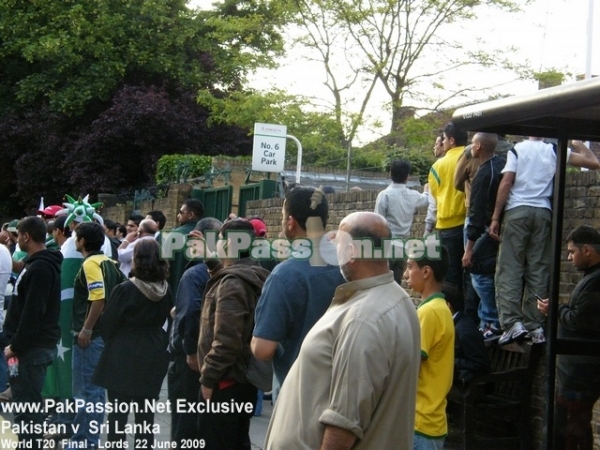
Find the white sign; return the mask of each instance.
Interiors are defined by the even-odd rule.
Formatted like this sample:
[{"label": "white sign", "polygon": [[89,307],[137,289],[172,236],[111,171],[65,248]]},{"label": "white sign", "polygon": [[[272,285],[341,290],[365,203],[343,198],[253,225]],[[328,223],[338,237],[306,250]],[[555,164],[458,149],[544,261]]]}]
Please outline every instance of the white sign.
[{"label": "white sign", "polygon": [[253,147],[252,170],[256,171],[271,172],[280,172],[284,170],[285,152],[285,148],[287,132],[287,127],[283,125],[255,123]]}]

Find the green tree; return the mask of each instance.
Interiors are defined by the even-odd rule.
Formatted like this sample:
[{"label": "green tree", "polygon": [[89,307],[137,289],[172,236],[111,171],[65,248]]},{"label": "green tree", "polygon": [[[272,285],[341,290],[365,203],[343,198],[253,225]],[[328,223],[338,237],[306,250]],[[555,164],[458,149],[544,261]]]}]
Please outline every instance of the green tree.
[{"label": "green tree", "polygon": [[209,11],[193,11],[187,8],[183,0],[83,0],[64,1],[44,0],[32,1],[0,0],[0,62],[2,69],[0,84],[0,100],[5,108],[18,103],[24,105],[47,102],[53,111],[74,115],[81,115],[92,101],[107,102],[122,84],[168,84],[195,89],[218,86],[225,90],[239,85],[249,71],[260,65],[268,64],[280,48],[280,35],[275,31],[279,21],[277,10],[267,8],[267,3],[251,0],[234,2],[228,1]]},{"label": "green tree", "polygon": [[[520,2],[506,0],[293,0],[296,22],[304,35],[295,42],[305,49],[304,58],[321,62],[327,78],[326,86],[331,90],[336,118],[343,123],[342,116],[353,125],[348,128],[347,137],[352,138],[357,126],[363,124],[366,105],[371,101],[374,86],[378,83],[386,93],[391,111],[391,132],[396,130],[403,116],[403,108],[408,101],[417,106],[431,105],[432,96],[438,97],[433,109],[440,107],[449,99],[473,90],[472,86],[446,91],[443,83],[444,75],[456,69],[468,71],[474,65],[487,67],[504,65],[513,69],[517,66],[496,53],[493,58],[490,53],[467,49],[456,39],[443,32],[451,24],[470,23],[485,6],[514,11]],[[429,64],[422,65],[423,58],[428,58]],[[510,49],[503,49],[505,55],[509,55]]]},{"label": "green tree", "polygon": [[122,192],[146,186],[152,181],[159,156],[171,153],[229,154],[250,153],[251,140],[237,128],[228,126],[207,127],[208,111],[195,102],[195,93],[200,89],[224,92],[241,87],[249,71],[261,65],[269,65],[281,49],[281,36],[276,29],[286,15],[270,2],[259,0],[224,1],[207,11],[188,9],[184,0],[104,0],[34,1],[0,0],[0,156],[5,167],[0,185],[0,198],[9,200],[2,208],[18,211],[43,195],[59,202],[65,192],[77,193]]}]

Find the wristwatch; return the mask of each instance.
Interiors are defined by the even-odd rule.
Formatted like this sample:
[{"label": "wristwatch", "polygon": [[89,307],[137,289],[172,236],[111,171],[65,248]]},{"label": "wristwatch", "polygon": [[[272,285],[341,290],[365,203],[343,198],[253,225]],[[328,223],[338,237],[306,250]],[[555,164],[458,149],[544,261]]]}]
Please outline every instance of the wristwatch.
[{"label": "wristwatch", "polygon": [[93,330],[88,329],[84,328],[83,327],[81,331],[86,335],[89,336],[91,336],[93,332]]}]

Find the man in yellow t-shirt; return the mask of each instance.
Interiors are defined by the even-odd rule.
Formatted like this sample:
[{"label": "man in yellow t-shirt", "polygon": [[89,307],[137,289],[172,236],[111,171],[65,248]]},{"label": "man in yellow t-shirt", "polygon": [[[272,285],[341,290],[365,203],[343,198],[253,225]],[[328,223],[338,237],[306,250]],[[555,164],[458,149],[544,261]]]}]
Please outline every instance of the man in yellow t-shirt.
[{"label": "man in yellow t-shirt", "polygon": [[414,450],[442,449],[448,430],[446,416],[446,398],[452,384],[454,361],[454,346],[455,332],[451,313],[441,292],[441,285],[449,265],[448,254],[445,248],[440,247],[440,258],[434,260],[430,255],[417,260],[409,257],[404,277],[412,289],[421,294],[422,301],[418,307],[417,312],[421,328],[421,365],[418,378],[415,423]]},{"label": "man in yellow t-shirt", "polygon": [[[449,123],[443,130],[443,144],[446,156],[437,160],[430,169],[428,180],[430,195],[430,202],[437,209],[435,227],[439,232],[442,244],[447,248],[450,264],[445,281],[458,287],[462,293],[463,281],[462,259],[464,252],[464,225],[466,213],[464,192],[457,190],[454,185],[454,178],[458,161],[463,152],[468,139],[468,133],[456,127],[453,123]],[[431,233],[433,224],[426,222],[426,234]]]}]

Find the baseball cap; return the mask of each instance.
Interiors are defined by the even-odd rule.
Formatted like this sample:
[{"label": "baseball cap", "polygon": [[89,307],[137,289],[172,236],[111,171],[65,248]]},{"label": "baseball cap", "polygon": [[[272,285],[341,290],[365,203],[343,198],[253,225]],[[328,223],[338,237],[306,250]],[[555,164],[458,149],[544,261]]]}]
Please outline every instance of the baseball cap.
[{"label": "baseball cap", "polygon": [[8,225],[7,231],[8,231],[12,233],[17,233],[17,227],[19,223],[19,220],[17,219],[13,219],[15,220],[10,221]]},{"label": "baseball cap", "polygon": [[261,219],[255,218],[249,220],[253,227],[255,232],[255,236],[258,237],[265,237],[267,233],[267,226]]},{"label": "baseball cap", "polygon": [[63,209],[63,207],[59,205],[50,205],[43,210],[39,210],[38,213],[44,215],[44,216],[55,217],[55,214]]}]

